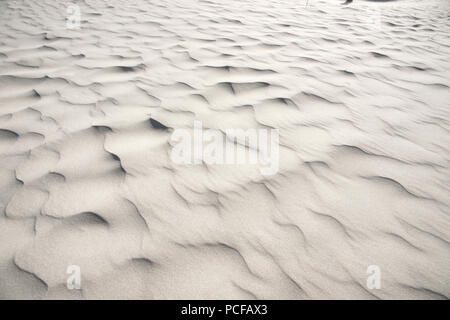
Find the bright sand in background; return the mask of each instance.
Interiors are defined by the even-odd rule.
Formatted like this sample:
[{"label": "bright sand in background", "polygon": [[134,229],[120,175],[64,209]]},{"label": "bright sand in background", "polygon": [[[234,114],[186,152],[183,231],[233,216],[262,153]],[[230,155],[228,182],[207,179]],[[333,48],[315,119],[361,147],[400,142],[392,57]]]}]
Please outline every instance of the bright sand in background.
[{"label": "bright sand in background", "polygon": [[[450,49],[447,0],[382,2],[357,1],[345,7],[338,1],[295,1],[173,1],[76,1],[81,10],[81,30],[66,30],[66,1],[0,1],[0,222],[0,298],[235,298],[287,299],[308,298],[444,298],[450,296],[450,137],[449,103]],[[175,128],[191,128],[194,120],[201,120],[205,128],[278,128],[280,132],[280,170],[276,176],[263,177],[256,166],[177,165],[170,161],[170,136]],[[73,264],[82,267],[82,291],[66,289],[66,268]],[[381,290],[366,288],[367,266],[378,265],[382,271]],[[168,128],[152,125],[150,117]]]}]

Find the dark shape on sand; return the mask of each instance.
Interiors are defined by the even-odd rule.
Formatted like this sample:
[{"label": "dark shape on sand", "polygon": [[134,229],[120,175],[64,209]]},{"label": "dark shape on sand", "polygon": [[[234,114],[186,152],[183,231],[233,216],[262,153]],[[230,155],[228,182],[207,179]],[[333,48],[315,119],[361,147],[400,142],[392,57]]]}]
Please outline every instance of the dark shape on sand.
[{"label": "dark shape on sand", "polygon": [[167,127],[161,123],[151,118],[150,117],[150,122],[153,128],[159,130],[166,130],[169,128]]},{"label": "dark shape on sand", "polygon": [[342,4],[346,5],[349,4],[353,2],[353,0],[346,0],[346,2]]}]

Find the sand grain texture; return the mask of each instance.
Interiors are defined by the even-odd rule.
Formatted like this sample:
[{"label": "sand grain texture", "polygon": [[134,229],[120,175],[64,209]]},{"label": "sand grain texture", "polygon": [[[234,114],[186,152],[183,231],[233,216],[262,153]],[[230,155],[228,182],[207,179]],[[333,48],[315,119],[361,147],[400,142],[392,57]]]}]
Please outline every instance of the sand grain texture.
[{"label": "sand grain texture", "polygon": [[[357,1],[343,7],[339,1],[267,1],[87,0],[83,1],[5,0],[0,1],[0,232],[0,298],[67,299],[143,298],[148,299],[349,299],[441,299],[450,297],[450,73],[449,2],[445,0],[377,2]],[[192,128],[193,120],[201,120],[205,128],[280,128],[280,169],[277,175],[265,177],[253,166],[176,165],[170,159],[170,136],[175,128]],[[73,264],[82,267],[82,290],[66,289],[66,267]],[[367,266],[380,265],[383,285],[378,291],[366,288]],[[66,29],[67,4],[75,3],[81,8],[81,29]]]}]

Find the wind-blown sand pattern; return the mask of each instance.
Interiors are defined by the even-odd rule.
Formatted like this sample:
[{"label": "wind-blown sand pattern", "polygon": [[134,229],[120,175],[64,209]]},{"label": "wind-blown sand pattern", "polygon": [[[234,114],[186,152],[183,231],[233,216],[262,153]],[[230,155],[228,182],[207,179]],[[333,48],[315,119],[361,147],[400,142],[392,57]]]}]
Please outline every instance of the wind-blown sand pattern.
[{"label": "wind-blown sand pattern", "polygon": [[[307,1],[169,0],[97,1],[4,0],[0,2],[0,270],[0,299],[66,299],[142,298],[147,299],[375,299],[441,299],[450,297],[450,70],[449,4],[448,0],[375,2],[359,1],[343,6],[341,1]],[[170,160],[171,134],[176,128],[192,128],[193,120],[200,120],[206,128],[278,128],[280,133],[280,171],[274,176],[264,176],[252,165],[177,165]],[[67,290],[67,266],[79,265],[82,273],[82,290]],[[66,29],[67,5],[76,3],[81,11],[81,27],[77,30]],[[382,288],[371,290],[365,285],[369,265],[380,266]]]}]

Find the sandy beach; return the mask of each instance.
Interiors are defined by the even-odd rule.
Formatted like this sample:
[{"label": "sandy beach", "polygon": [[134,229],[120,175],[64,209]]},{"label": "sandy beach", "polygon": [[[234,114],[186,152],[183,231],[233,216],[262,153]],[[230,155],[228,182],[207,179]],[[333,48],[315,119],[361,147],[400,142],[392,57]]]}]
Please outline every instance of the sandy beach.
[{"label": "sandy beach", "polygon": [[[357,1],[343,6],[344,0],[203,0],[93,0],[71,1],[45,0],[0,0],[0,299],[448,299],[450,295],[450,1],[442,0]],[[195,133],[195,123],[201,123],[201,133],[207,131],[229,140],[234,129],[277,132],[275,173],[266,176],[257,163],[212,163],[204,158],[206,140],[201,140],[200,159],[194,149],[192,163],[178,163],[171,154],[177,142],[173,135],[180,132]],[[262,146],[244,140],[237,148],[260,154]],[[80,286],[69,287],[72,270],[80,273]]]}]

